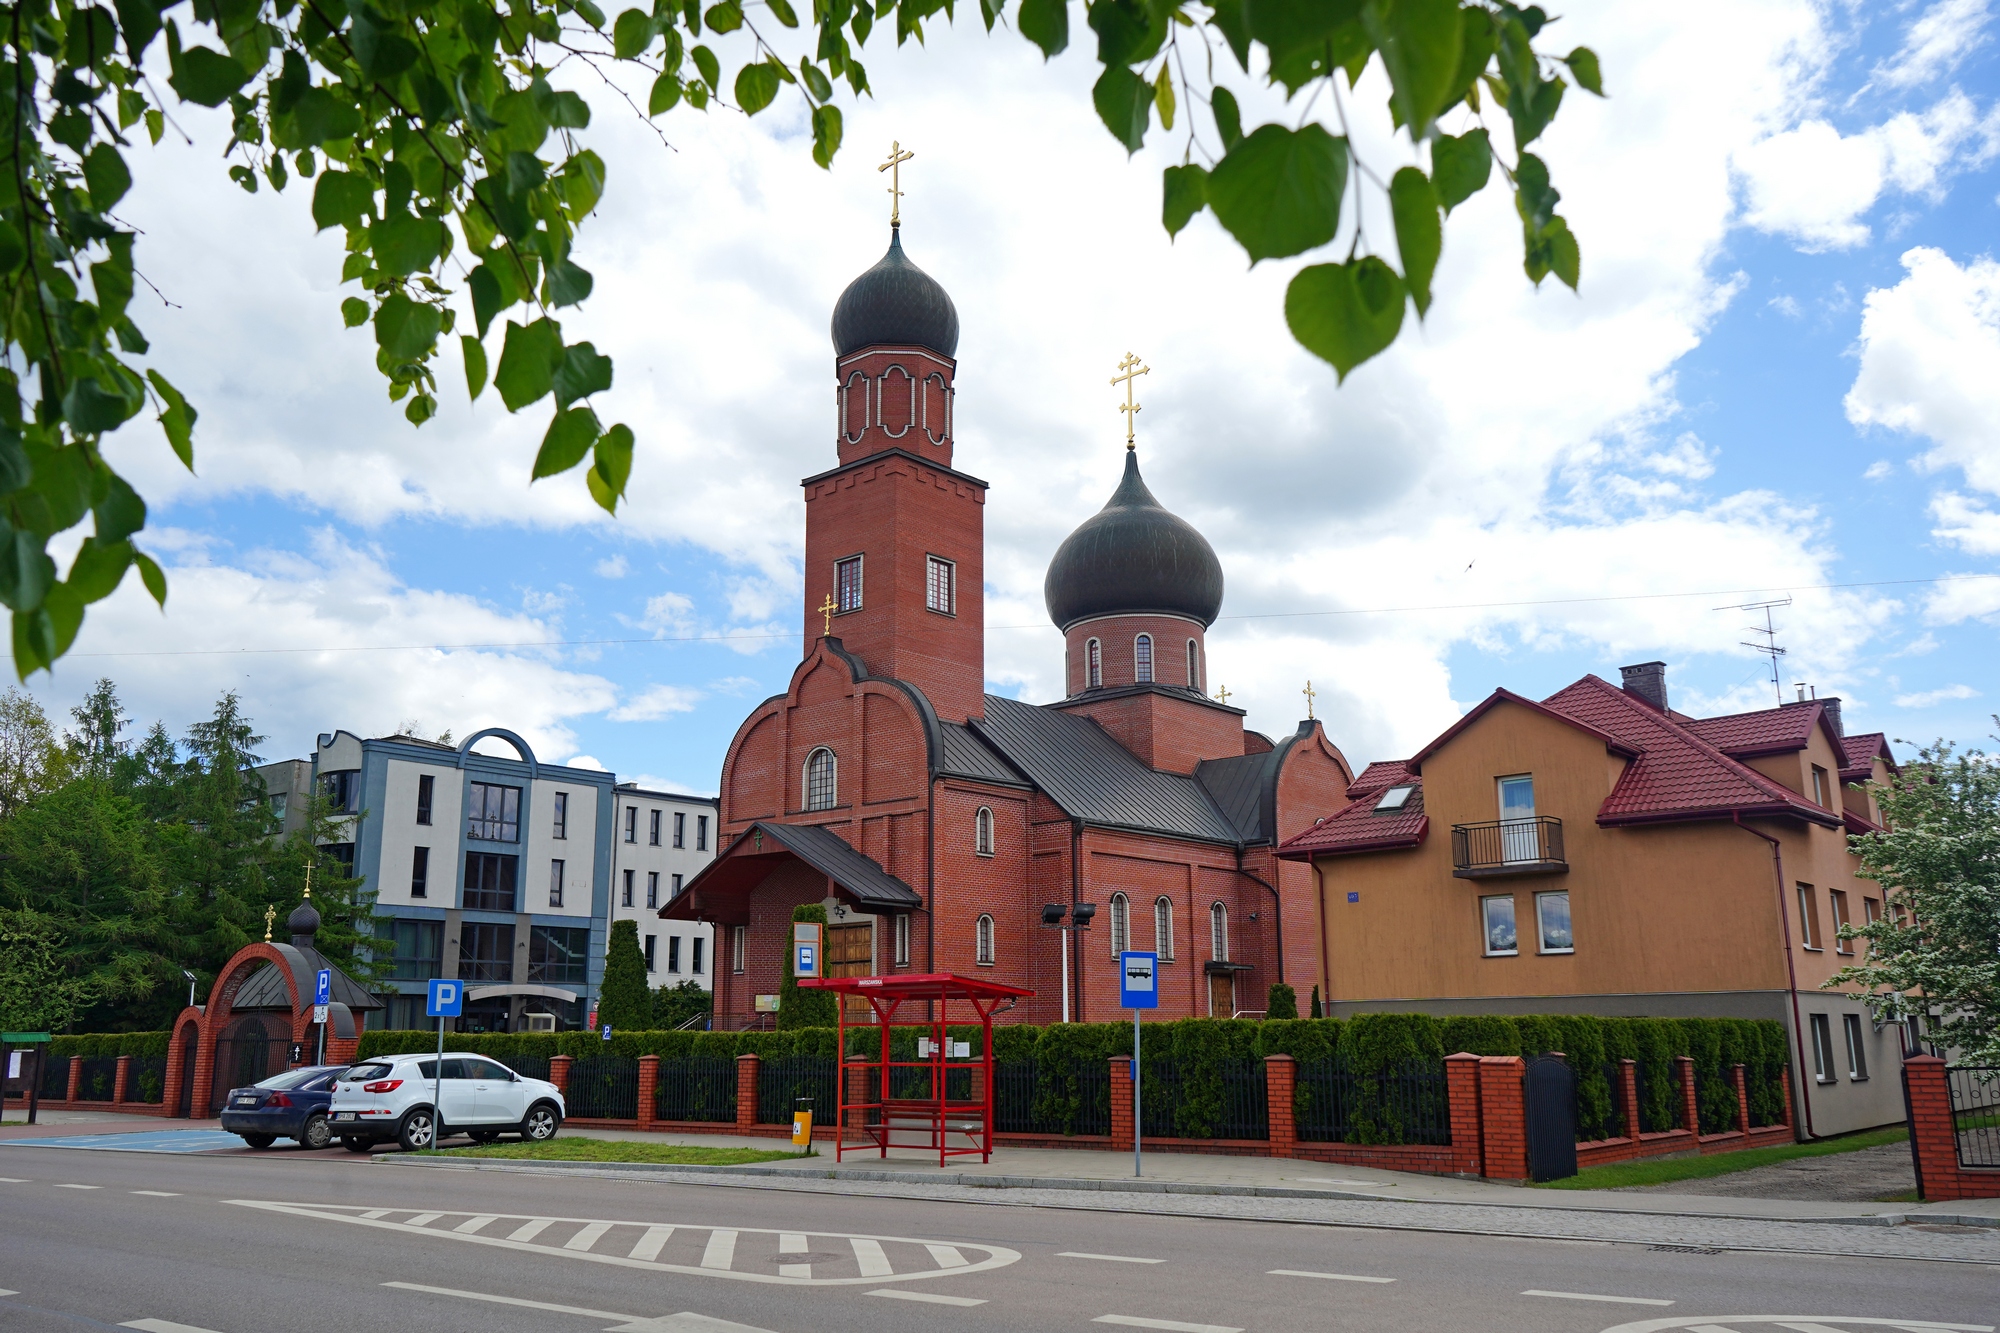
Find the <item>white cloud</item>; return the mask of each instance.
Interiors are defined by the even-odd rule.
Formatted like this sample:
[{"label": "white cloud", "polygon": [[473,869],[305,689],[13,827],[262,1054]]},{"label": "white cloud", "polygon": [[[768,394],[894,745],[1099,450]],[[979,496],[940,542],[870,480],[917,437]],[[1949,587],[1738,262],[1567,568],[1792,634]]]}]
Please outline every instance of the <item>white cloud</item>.
[{"label": "white cloud", "polygon": [[1876,70],[1876,78],[1887,86],[1902,88],[1924,86],[1951,74],[1970,53],[1987,43],[1986,25],[1989,17],[1990,0],[1937,0],[1906,28],[1902,45],[1894,57]]},{"label": "white cloud", "polygon": [[1992,576],[1957,577],[1953,581],[1938,583],[1927,596],[1923,608],[1924,620],[1931,625],[1949,625],[1975,619],[1983,619],[2000,614],[2000,577]]},{"label": "white cloud", "polygon": [[576,754],[563,762],[569,767],[598,771],[608,771],[605,765],[593,756],[586,754]]},{"label": "white cloud", "polygon": [[1862,475],[1865,480],[1874,481],[1880,481],[1885,479],[1893,473],[1893,465],[1886,460],[1878,460],[1868,466]]},{"label": "white cloud", "polygon": [[[2000,496],[2000,263],[1985,257],[1961,265],[1936,248],[1917,247],[1901,256],[1906,275],[1896,286],[1872,290],[1866,298],[1858,343],[1860,368],[1845,401],[1847,418],[1858,426],[1875,425],[1926,437],[1934,446],[1917,461],[1926,469],[1961,468],[1968,485]],[[1943,502],[1938,516],[1948,527],[1965,513],[1952,507],[1956,500]],[[1978,523],[1967,521],[1960,524],[1970,532]]]},{"label": "white cloud", "polygon": [[1954,684],[1931,690],[1899,695],[1893,699],[1896,706],[1906,708],[1927,708],[1943,702],[1963,700],[1979,697],[1980,692],[1965,684]]},{"label": "white cloud", "polygon": [[608,714],[611,720],[621,722],[659,721],[674,714],[691,712],[705,696],[701,691],[676,685],[658,684],[650,687],[623,702]]},{"label": "white cloud", "polygon": [[611,580],[623,579],[629,571],[629,563],[622,553],[598,561],[594,567],[594,572],[600,577]]},{"label": "white cloud", "polygon": [[1951,175],[1986,163],[2000,148],[2000,108],[1981,109],[1956,88],[1924,112],[1901,112],[1880,124],[1847,136],[1825,119],[1814,117],[1737,149],[1732,161],[1745,182],[1746,222],[1761,230],[1789,235],[1808,251],[1847,248],[1869,239],[1871,229],[1861,219],[1888,190],[1935,198]]},{"label": "white cloud", "polygon": [[1930,511],[1939,524],[1933,531],[1933,535],[1970,553],[1988,555],[2000,555],[2000,514],[1985,507],[1980,501],[1956,492],[1946,491],[1934,497]]}]

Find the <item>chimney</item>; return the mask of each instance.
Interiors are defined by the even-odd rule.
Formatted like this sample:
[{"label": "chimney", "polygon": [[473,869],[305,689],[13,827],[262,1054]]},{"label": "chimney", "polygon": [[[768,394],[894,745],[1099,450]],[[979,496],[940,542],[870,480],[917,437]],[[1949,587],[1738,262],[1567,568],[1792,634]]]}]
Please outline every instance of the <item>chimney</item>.
[{"label": "chimney", "polygon": [[1625,692],[1664,713],[1668,710],[1666,682],[1666,664],[1661,660],[1621,667],[1622,685]]},{"label": "chimney", "polygon": [[1819,701],[1822,705],[1824,714],[1830,722],[1836,735],[1844,736],[1844,727],[1841,698],[1835,697],[1828,697]]}]

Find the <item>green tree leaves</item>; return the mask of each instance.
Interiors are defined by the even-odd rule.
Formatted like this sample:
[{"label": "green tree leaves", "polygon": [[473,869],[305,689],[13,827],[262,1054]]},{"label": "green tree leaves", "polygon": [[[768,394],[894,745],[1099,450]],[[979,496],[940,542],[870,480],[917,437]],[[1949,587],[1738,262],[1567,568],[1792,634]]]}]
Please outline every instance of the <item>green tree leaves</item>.
[{"label": "green tree leaves", "polygon": [[1416,167],[1403,167],[1391,180],[1389,196],[1405,284],[1420,316],[1427,312],[1431,299],[1430,284],[1442,247],[1442,228],[1438,198],[1428,178]]},{"label": "green tree leaves", "polygon": [[1125,147],[1130,155],[1141,147],[1149,124],[1154,95],[1153,85],[1136,75],[1129,69],[1120,65],[1107,67],[1094,86],[1092,93],[1093,103],[1104,124]]},{"label": "green tree leaves", "polygon": [[1392,345],[1403,322],[1406,291],[1402,279],[1379,258],[1368,256],[1338,264],[1319,264],[1303,269],[1286,288],[1285,315],[1294,337],[1309,350],[1334,365],[1341,382],[1356,367]]},{"label": "green tree leaves", "polygon": [[1253,264],[1264,259],[1293,255],[1329,242],[1336,233],[1348,168],[1347,140],[1333,136],[1315,122],[1295,131],[1276,124],[1263,125],[1232,148],[1208,177],[1206,195],[1219,220],[1249,254]]},{"label": "green tree leaves", "polygon": [[1433,182],[1438,198],[1447,213],[1486,186],[1491,174],[1492,156],[1487,130],[1479,127],[1457,137],[1439,134],[1432,141]]}]

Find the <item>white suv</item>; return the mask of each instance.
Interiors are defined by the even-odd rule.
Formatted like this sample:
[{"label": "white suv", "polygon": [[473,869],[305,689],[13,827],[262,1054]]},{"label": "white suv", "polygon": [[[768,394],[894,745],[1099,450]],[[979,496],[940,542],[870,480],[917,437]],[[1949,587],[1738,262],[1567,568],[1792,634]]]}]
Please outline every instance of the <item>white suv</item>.
[{"label": "white suv", "polygon": [[352,1065],[334,1087],[328,1114],[331,1131],[350,1152],[366,1152],[376,1143],[396,1141],[406,1150],[426,1150],[452,1134],[465,1133],[477,1142],[490,1142],[504,1133],[518,1133],[526,1141],[544,1141],[555,1135],[566,1113],[562,1092],[549,1082],[525,1078],[488,1058],[476,1055],[445,1053],[440,1072],[436,1055],[408,1054],[373,1058]]}]

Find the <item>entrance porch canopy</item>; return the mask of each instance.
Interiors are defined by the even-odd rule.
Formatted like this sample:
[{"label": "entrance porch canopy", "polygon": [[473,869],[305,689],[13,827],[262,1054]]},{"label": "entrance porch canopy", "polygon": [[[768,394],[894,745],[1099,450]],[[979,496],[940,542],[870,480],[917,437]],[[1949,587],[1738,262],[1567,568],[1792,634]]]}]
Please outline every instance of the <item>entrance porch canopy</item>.
[{"label": "entrance porch canopy", "polygon": [[921,910],[924,901],[916,891],[826,827],[757,821],[744,831],[657,913],[660,919],[694,921],[728,925],[748,924],[751,893],[787,861],[801,861],[827,877],[835,893],[865,913],[876,914]]}]

